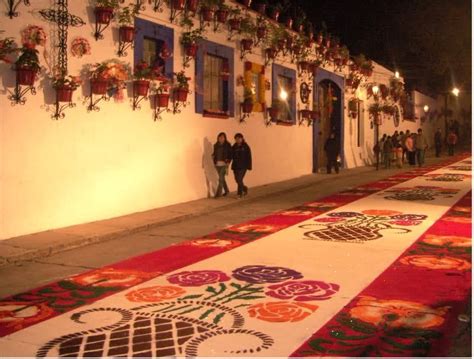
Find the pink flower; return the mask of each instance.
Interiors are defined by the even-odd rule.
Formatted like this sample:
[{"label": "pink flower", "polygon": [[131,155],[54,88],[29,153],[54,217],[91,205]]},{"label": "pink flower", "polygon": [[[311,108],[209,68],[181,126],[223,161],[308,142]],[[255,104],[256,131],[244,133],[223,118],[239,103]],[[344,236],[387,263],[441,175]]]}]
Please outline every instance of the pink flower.
[{"label": "pink flower", "polygon": [[183,286],[199,286],[227,281],[231,279],[227,275],[220,271],[206,270],[199,271],[186,271],[178,273],[168,276],[167,280],[173,284],[177,284]]},{"label": "pink flower", "polygon": [[269,286],[270,291],[266,292],[265,294],[279,299],[301,301],[322,300],[326,300],[330,299],[332,295],[339,291],[339,285],[320,281],[308,280],[302,281],[289,281],[281,284],[277,284]]}]

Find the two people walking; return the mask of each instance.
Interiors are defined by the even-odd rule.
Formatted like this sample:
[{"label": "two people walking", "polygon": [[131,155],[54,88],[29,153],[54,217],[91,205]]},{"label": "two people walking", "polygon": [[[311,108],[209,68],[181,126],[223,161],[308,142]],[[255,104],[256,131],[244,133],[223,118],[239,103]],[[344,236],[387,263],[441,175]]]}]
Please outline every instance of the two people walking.
[{"label": "two people walking", "polygon": [[219,177],[219,181],[215,196],[217,198],[221,196],[227,196],[230,191],[226,182],[226,176],[231,163],[231,168],[234,173],[234,177],[238,187],[237,194],[240,198],[248,194],[248,188],[244,183],[244,179],[246,172],[252,169],[252,161],[251,150],[241,133],[237,133],[234,137],[235,141],[234,145],[230,144],[225,133],[223,132],[218,134],[216,143],[214,145],[214,150],[212,155],[216,170]]}]

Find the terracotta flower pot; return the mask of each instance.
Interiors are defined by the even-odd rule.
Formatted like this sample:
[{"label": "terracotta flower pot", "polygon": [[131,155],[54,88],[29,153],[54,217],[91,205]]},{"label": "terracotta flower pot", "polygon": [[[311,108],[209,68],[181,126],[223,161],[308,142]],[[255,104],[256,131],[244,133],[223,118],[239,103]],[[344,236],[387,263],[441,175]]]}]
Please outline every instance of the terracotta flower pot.
[{"label": "terracotta flower pot", "polygon": [[277,47],[279,51],[281,51],[285,48],[286,42],[286,40],[285,39],[281,39],[277,41]]},{"label": "terracotta flower pot", "polygon": [[285,26],[290,29],[292,29],[293,23],[293,19],[291,18],[287,18],[285,21]]},{"label": "terracotta flower pot", "polygon": [[213,19],[214,15],[214,11],[211,9],[207,7],[203,7],[202,6],[201,11],[202,20],[207,22],[211,22]]},{"label": "terracotta flower pot", "polygon": [[193,43],[191,44],[189,44],[185,45],[185,52],[186,56],[190,57],[195,58],[197,53],[198,48],[197,44]]},{"label": "terracotta flower pot", "polygon": [[174,89],[174,100],[177,101],[181,102],[185,102],[187,101],[188,91],[189,93],[188,89],[182,88],[176,88],[178,89]]},{"label": "terracotta flower pot", "polygon": [[261,14],[264,15],[265,15],[266,11],[266,4],[260,3],[256,5],[256,11]]},{"label": "terracotta flower pot", "polygon": [[253,44],[253,40],[251,39],[242,39],[241,41],[242,49],[246,51],[251,51]]},{"label": "terracotta flower pot", "polygon": [[119,38],[121,42],[123,42],[130,43],[134,41],[135,33],[135,31],[134,27],[126,26],[121,26],[119,29]]},{"label": "terracotta flower pot", "polygon": [[162,108],[166,108],[168,107],[170,95],[168,94],[162,93],[156,95],[156,107]]},{"label": "terracotta flower pot", "polygon": [[277,50],[274,48],[267,48],[265,51],[266,55],[269,59],[273,59],[272,60],[276,58]]},{"label": "terracotta flower pot", "polygon": [[293,38],[289,36],[289,37],[286,38],[286,46],[288,50],[289,48],[289,50],[293,48],[293,42],[294,44]]},{"label": "terracotta flower pot", "polygon": [[108,83],[106,80],[96,79],[91,79],[90,84],[91,82],[91,90],[92,94],[103,95],[105,95],[107,92],[108,87]]},{"label": "terracotta flower pot", "polygon": [[148,80],[137,80],[133,81],[133,92],[134,96],[141,96],[146,97],[148,94],[150,83],[150,81]]},{"label": "terracotta flower pot", "polygon": [[252,113],[253,109],[253,103],[250,101],[244,101],[242,104],[242,112],[245,113]]},{"label": "terracotta flower pot", "polygon": [[187,9],[189,12],[196,13],[199,5],[199,0],[187,0]]},{"label": "terracotta flower pot", "polygon": [[17,81],[19,85],[28,86],[33,86],[36,79],[36,74],[38,73],[34,70],[27,68],[18,68],[16,71],[17,77]]},{"label": "terracotta flower pot", "polygon": [[95,10],[96,22],[99,24],[105,24],[105,25],[109,24],[113,17],[113,8],[107,7],[96,7]]},{"label": "terracotta flower pot", "polygon": [[228,16],[228,11],[226,10],[217,10],[216,13],[216,20],[221,23],[226,23]]},{"label": "terracotta flower pot", "polygon": [[67,86],[64,86],[56,88],[56,98],[58,102],[72,102],[72,96],[74,91],[71,87]]},{"label": "terracotta flower pot", "polygon": [[312,111],[305,109],[300,111],[301,116],[303,119],[307,119],[311,118],[311,113]]},{"label": "terracotta flower pot", "polygon": [[172,0],[172,4],[174,9],[177,10],[184,10],[185,6],[185,0]]},{"label": "terracotta flower pot", "polygon": [[309,63],[306,61],[302,61],[298,63],[298,65],[301,71],[308,71],[309,67]]},{"label": "terracotta flower pot", "polygon": [[261,27],[258,27],[256,31],[256,35],[258,39],[263,39],[265,37],[267,30],[268,29],[264,26],[259,26]]},{"label": "terracotta flower pot", "polygon": [[268,109],[268,110],[271,120],[276,121],[280,120],[279,119],[280,112],[278,108],[272,107]]},{"label": "terracotta flower pot", "polygon": [[241,22],[240,19],[239,19],[234,18],[229,20],[229,26],[232,32],[233,31],[238,31],[240,30],[240,26]]},{"label": "terracotta flower pot", "polygon": [[280,11],[276,10],[271,10],[269,15],[271,19],[278,22],[279,17],[280,15]]}]

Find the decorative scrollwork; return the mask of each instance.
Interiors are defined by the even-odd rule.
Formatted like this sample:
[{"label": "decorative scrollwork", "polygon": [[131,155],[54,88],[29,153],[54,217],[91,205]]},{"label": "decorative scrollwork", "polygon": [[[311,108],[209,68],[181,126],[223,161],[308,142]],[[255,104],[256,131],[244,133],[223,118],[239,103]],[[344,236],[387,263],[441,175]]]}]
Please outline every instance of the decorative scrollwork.
[{"label": "decorative scrollwork", "polygon": [[19,0],[15,2],[15,0],[8,0],[8,11],[7,15],[8,15],[10,19],[12,19],[19,16],[19,14],[17,11],[18,6],[22,3],[26,6],[30,6],[30,4],[29,0]]}]

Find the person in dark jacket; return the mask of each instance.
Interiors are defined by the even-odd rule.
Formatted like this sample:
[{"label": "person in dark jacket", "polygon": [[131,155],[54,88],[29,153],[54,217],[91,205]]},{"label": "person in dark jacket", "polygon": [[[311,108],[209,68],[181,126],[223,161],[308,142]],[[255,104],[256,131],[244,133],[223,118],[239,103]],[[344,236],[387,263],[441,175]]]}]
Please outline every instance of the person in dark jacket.
[{"label": "person in dark jacket", "polygon": [[324,148],[327,158],[327,173],[331,175],[332,167],[334,167],[336,173],[339,173],[339,165],[337,161],[337,157],[339,156],[339,144],[337,140],[334,132],[332,132],[326,142]]},{"label": "person in dark jacket", "polygon": [[222,195],[222,190],[224,190],[223,196],[227,196],[229,190],[225,178],[228,172],[228,167],[232,159],[232,146],[228,141],[225,133],[221,132],[218,136],[215,144],[214,145],[214,150],[212,155],[213,159],[219,178],[219,183],[215,193],[216,199]]},{"label": "person in dark jacket", "polygon": [[440,157],[441,152],[442,148],[442,133],[440,128],[438,128],[436,132],[434,137],[435,149],[436,157]]},{"label": "person in dark jacket", "polygon": [[243,135],[241,133],[237,133],[234,138],[236,143],[232,147],[232,168],[236,182],[238,186],[238,190],[237,193],[240,198],[248,194],[248,188],[245,186],[243,181],[247,170],[252,170],[252,161],[251,150],[249,146],[244,139]]}]

